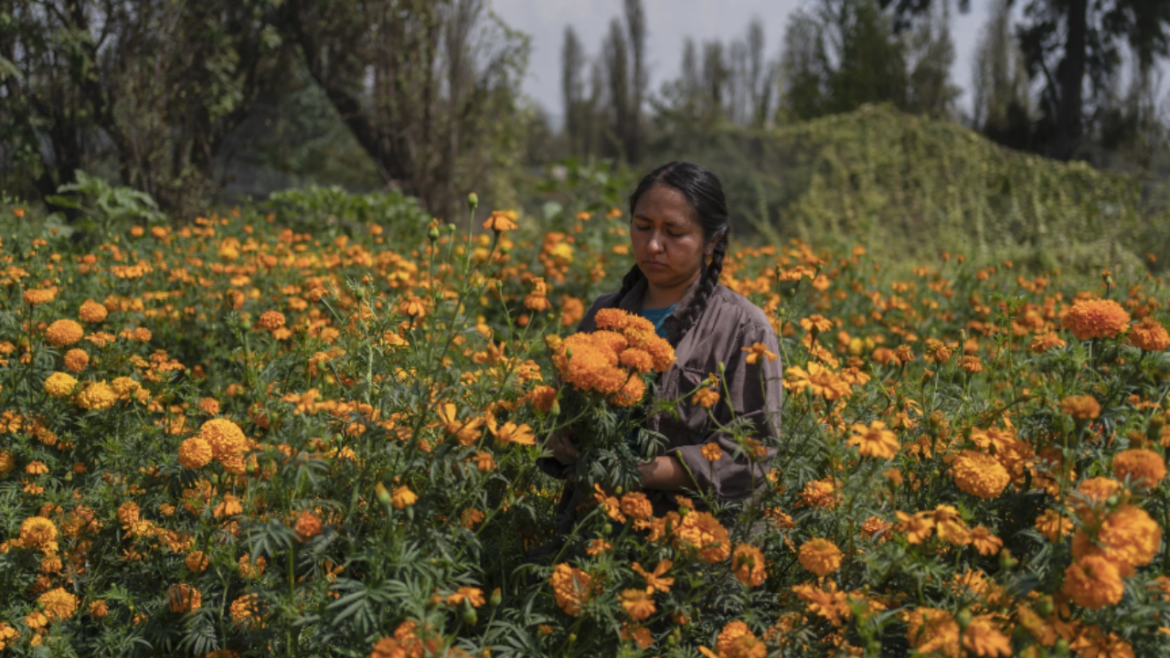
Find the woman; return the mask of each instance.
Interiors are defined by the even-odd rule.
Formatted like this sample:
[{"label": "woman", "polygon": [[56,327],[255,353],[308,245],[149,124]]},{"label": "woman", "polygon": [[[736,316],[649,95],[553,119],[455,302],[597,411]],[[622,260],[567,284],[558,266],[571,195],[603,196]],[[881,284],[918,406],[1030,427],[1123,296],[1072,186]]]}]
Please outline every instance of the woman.
[{"label": "woman", "polygon": [[[685,490],[703,490],[721,501],[742,502],[763,487],[780,436],[781,370],[777,337],[764,312],[742,296],[718,283],[729,239],[728,213],[722,187],[716,175],[696,164],[672,161],[645,176],[630,197],[630,237],[636,263],[624,278],[620,291],[598,297],[578,327],[578,331],[594,331],[596,311],[614,306],[647,317],[676,350],[676,363],[658,379],[658,397],[672,400],[693,391],[723,363],[720,401],[710,410],[722,426],[734,417],[751,421],[752,435],[766,447],[766,456],[749,459],[728,434],[714,430],[707,409],[694,403],[688,395],[678,405],[678,420],[665,413],[646,418],[645,427],[666,437],[666,451],[640,465],[641,487],[659,515],[677,507],[675,493]],[[580,453],[568,435],[554,435],[545,443],[552,456],[540,459],[538,465],[552,476],[564,478]],[[579,505],[591,501],[590,492],[578,490],[568,481],[558,506],[561,535],[570,531]],[[712,463],[703,455],[703,446],[717,444],[722,455]],[[758,355],[753,365],[746,362],[753,347]]]}]

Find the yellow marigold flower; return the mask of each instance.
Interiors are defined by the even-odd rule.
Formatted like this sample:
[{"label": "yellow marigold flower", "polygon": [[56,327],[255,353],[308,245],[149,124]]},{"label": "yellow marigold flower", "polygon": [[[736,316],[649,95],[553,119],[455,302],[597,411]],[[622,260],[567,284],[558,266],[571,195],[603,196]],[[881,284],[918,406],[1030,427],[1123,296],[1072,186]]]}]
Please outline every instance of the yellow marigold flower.
[{"label": "yellow marigold flower", "polygon": [[863,424],[855,424],[851,428],[854,433],[845,443],[850,446],[857,446],[861,456],[882,459],[890,459],[894,458],[900,446],[894,433],[886,428],[885,422],[879,421],[873,421],[868,427]]},{"label": "yellow marigold flower", "polygon": [[21,545],[27,548],[43,550],[50,547],[55,551],[56,541],[59,535],[57,527],[50,519],[39,516],[26,518],[22,523],[20,533],[20,539]]},{"label": "yellow marigold flower", "polygon": [[44,333],[49,343],[56,347],[62,347],[74,344],[82,339],[84,335],[84,330],[82,326],[74,320],[68,319],[59,319],[50,324]]},{"label": "yellow marigold flower", "polygon": [[230,457],[239,455],[247,449],[247,438],[237,424],[228,419],[216,418],[203,423],[200,428],[199,437],[210,445],[215,459],[222,461]]},{"label": "yellow marigold flower", "polygon": [[1075,561],[1066,569],[1062,590],[1067,595],[1079,606],[1093,610],[1120,602],[1124,591],[1124,585],[1117,567],[1105,557],[1098,555],[1089,555]]},{"label": "yellow marigold flower", "polygon": [[111,383],[111,387],[120,398],[126,398],[132,393],[140,389],[141,385],[135,380],[129,377],[117,377]]},{"label": "yellow marigold flower", "polygon": [[756,364],[761,357],[765,357],[769,363],[775,361],[778,356],[776,353],[770,351],[764,343],[756,342],[749,347],[743,347],[740,351],[748,353],[744,360],[749,364]]},{"label": "yellow marigold flower", "polygon": [[626,589],[621,592],[619,596],[622,608],[633,621],[641,621],[650,617],[656,610],[655,602],[651,596],[645,591],[641,589]]},{"label": "yellow marigold flower", "polygon": [[231,494],[225,494],[223,500],[213,509],[213,515],[216,518],[229,517],[243,513],[243,507],[238,497]]},{"label": "yellow marigold flower", "polygon": [[285,326],[286,319],[283,313],[274,310],[270,310],[263,313],[257,322],[257,326],[266,330],[273,331]]},{"label": "yellow marigold flower", "polygon": [[731,547],[728,531],[715,517],[706,512],[691,511],[684,516],[674,530],[675,542],[688,546],[698,551],[699,558],[710,564],[720,562],[730,557]]},{"label": "yellow marigold flower", "polygon": [[295,521],[294,530],[301,541],[306,541],[316,536],[322,532],[322,523],[320,518],[315,515],[312,511],[306,510],[302,510]]},{"label": "yellow marigold flower", "polygon": [[89,361],[89,356],[83,349],[75,348],[69,350],[64,357],[64,364],[67,370],[74,373],[79,373],[85,369]]},{"label": "yellow marigold flower", "polygon": [[964,449],[951,465],[951,472],[957,486],[965,492],[983,499],[988,499],[999,495],[1009,483],[1011,478],[1009,473],[995,458],[980,452]]},{"label": "yellow marigold flower", "polygon": [[565,613],[571,616],[577,616],[581,610],[581,606],[591,598],[594,589],[592,577],[587,573],[566,563],[556,565],[548,583],[553,589],[555,602]]},{"label": "yellow marigold flower", "polygon": [[1170,345],[1170,335],[1162,324],[1151,316],[1147,316],[1132,326],[1126,342],[1144,351],[1157,352],[1165,351]]},{"label": "yellow marigold flower", "polygon": [[109,409],[115,405],[118,400],[118,395],[105,381],[100,382],[90,382],[80,393],[75,396],[74,401],[81,408],[92,411]]},{"label": "yellow marigold flower", "polygon": [[71,395],[74,389],[77,385],[77,380],[67,373],[57,372],[49,376],[44,383],[44,390],[51,396],[55,398],[63,398]]},{"label": "yellow marigold flower", "polygon": [[406,298],[401,301],[398,306],[398,311],[404,315],[414,318],[423,318],[427,313],[427,309],[422,300],[415,298]]},{"label": "yellow marigold flower", "polygon": [[497,233],[514,230],[519,228],[515,221],[517,218],[517,212],[513,210],[494,210],[491,214],[483,223],[483,228],[492,230]]},{"label": "yellow marigold flower", "polygon": [[25,469],[25,473],[32,475],[38,475],[48,473],[49,471],[48,467],[42,462],[38,460],[35,460],[26,465]]},{"label": "yellow marigold flower", "polygon": [[1067,397],[1061,402],[1061,408],[1062,412],[1071,416],[1076,420],[1085,421],[1097,418],[1099,416],[1101,409],[1100,405],[1094,397],[1090,395],[1076,395]]},{"label": "yellow marigold flower", "polygon": [[38,601],[43,607],[43,614],[51,621],[61,621],[71,618],[78,606],[78,601],[77,597],[62,587],[58,587],[39,596]]},{"label": "yellow marigold flower", "polygon": [[733,570],[738,581],[747,587],[757,587],[763,584],[766,578],[765,560],[761,551],[756,547],[749,544],[738,544],[733,552],[732,559]]},{"label": "yellow marigold flower", "polygon": [[404,485],[395,488],[391,495],[391,503],[394,508],[400,510],[415,504],[418,500],[418,496],[406,486]]},{"label": "yellow marigold flower", "polygon": [[1012,655],[1010,638],[1001,631],[992,615],[986,614],[974,617],[962,634],[962,643],[964,648],[973,655],[983,657],[1006,657]]},{"label": "yellow marigold flower", "polygon": [[823,577],[837,570],[841,565],[842,554],[838,547],[831,541],[821,538],[814,538],[801,545],[797,559],[804,567],[819,577]]},{"label": "yellow marigold flower", "polygon": [[837,491],[837,486],[831,478],[808,481],[800,494],[802,505],[815,508],[826,509],[835,509],[840,502],[840,496]]},{"label": "yellow marigold flower", "polygon": [[183,441],[179,448],[178,455],[179,463],[185,468],[195,470],[207,465],[213,458],[213,450],[210,444],[199,437],[192,437]]},{"label": "yellow marigold flower", "polygon": [[822,397],[830,401],[835,401],[852,393],[852,387],[836,373],[817,362],[808,362],[807,370],[798,366],[791,366],[785,372],[785,380],[783,385],[786,389],[798,391],[808,388],[814,395]]},{"label": "yellow marigold flower", "polygon": [[1054,349],[1062,348],[1066,346],[1066,342],[1055,332],[1049,331],[1049,332],[1035,336],[1030,343],[1030,350],[1034,353],[1042,353]]},{"label": "yellow marigold flower", "polygon": [[11,643],[20,638],[21,634],[17,629],[4,622],[0,622],[0,651],[4,650]]},{"label": "yellow marigold flower", "polygon": [[1128,449],[1115,455],[1113,461],[1113,470],[1116,477],[1123,480],[1128,477],[1137,486],[1151,487],[1155,486],[1167,476],[1167,470],[1164,458],[1156,452],[1146,449]]},{"label": "yellow marigold flower", "polygon": [[25,303],[34,306],[50,302],[56,297],[56,288],[49,289],[33,289],[25,290],[23,294],[23,299]]},{"label": "yellow marigold flower", "polygon": [[899,521],[896,527],[897,530],[904,533],[911,544],[919,544],[929,539],[935,525],[933,515],[929,512],[920,512],[913,514],[909,514],[896,510],[896,515]]},{"label": "yellow marigold flower", "polygon": [[646,585],[646,592],[651,593],[655,591],[664,592],[669,592],[674,583],[674,577],[665,577],[664,575],[673,565],[672,561],[668,559],[661,560],[652,572],[648,572],[636,561],[632,563],[631,568],[645,579]]},{"label": "yellow marigold flower", "polygon": [[1083,300],[1077,302],[1067,311],[1062,323],[1064,327],[1070,329],[1079,341],[1094,338],[1113,338],[1123,331],[1130,323],[1130,314],[1114,300]]},{"label": "yellow marigold flower", "polygon": [[907,638],[918,654],[955,657],[959,656],[960,650],[959,642],[960,630],[957,622],[949,612],[935,608],[919,607],[901,614],[907,623]]},{"label": "yellow marigold flower", "polygon": [[167,605],[171,612],[182,614],[200,609],[201,605],[201,594],[199,590],[184,583],[171,585],[166,594]]},{"label": "yellow marigold flower", "polygon": [[710,408],[719,402],[720,398],[720,394],[712,388],[704,386],[697,391],[692,397],[691,403],[705,408]]},{"label": "yellow marigold flower", "polygon": [[108,311],[103,305],[96,302],[91,299],[87,299],[81,306],[79,310],[78,317],[85,322],[96,323],[104,321],[108,315]]},{"label": "yellow marigold flower", "polygon": [[630,492],[622,496],[620,504],[621,511],[630,518],[637,520],[645,520],[650,518],[653,514],[652,504],[643,492],[637,491]]}]

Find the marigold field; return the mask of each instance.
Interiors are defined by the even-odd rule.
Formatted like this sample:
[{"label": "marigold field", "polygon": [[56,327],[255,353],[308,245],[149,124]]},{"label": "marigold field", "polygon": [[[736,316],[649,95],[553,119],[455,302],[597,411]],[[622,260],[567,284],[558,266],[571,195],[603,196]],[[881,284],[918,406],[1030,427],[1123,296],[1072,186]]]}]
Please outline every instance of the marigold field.
[{"label": "marigold field", "polygon": [[[751,350],[745,368],[778,357],[784,369],[783,434],[763,496],[727,510],[715,501],[656,518],[640,492],[601,491],[563,547],[551,543],[561,483],[536,468],[542,437],[573,422],[559,404],[569,392],[556,364],[572,355],[561,348],[594,297],[615,288],[630,265],[626,217],[615,194],[577,195],[548,221],[482,208],[448,224],[399,196],[337,197],[336,215],[300,196],[172,222],[115,217],[82,234],[1,203],[0,310],[0,655],[75,656],[719,656],[1150,656],[1170,654],[1170,552],[1162,538],[1169,505],[1164,452],[1170,444],[1169,288],[1158,278],[1115,280],[1107,273],[1088,286],[954,253],[911,264],[875,261],[861,245],[830,250],[804,244],[740,243],[729,252],[722,282],[765,309],[780,337],[780,354]],[[755,460],[767,449],[740,428],[732,428],[742,448],[736,456],[704,451],[706,458]],[[677,404],[720,405],[717,371]],[[525,557],[540,546],[554,546],[541,560]]]}]

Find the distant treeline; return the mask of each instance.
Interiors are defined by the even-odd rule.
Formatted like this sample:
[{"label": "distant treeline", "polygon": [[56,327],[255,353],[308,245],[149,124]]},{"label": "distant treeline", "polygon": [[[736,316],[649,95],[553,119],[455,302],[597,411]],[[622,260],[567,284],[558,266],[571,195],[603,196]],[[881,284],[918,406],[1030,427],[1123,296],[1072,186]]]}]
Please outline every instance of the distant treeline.
[{"label": "distant treeline", "polygon": [[[502,204],[524,201],[517,185],[536,167],[567,158],[608,159],[636,169],[688,152],[737,130],[754,137],[733,142],[757,150],[768,132],[882,103],[906,113],[965,124],[1000,144],[1060,160],[1085,160],[1097,167],[1161,171],[1166,160],[1167,130],[1158,91],[1158,65],[1170,49],[1170,3],[1158,0],[1020,0],[996,0],[976,55],[973,113],[959,112],[950,73],[955,54],[948,27],[951,13],[969,8],[946,0],[816,0],[794,13],[775,49],[758,19],[737,40],[685,42],[679,78],[652,82],[646,69],[647,35],[652,32],[641,0],[625,0],[593,58],[570,25],[565,29],[562,53],[563,126],[554,131],[545,111],[519,92],[529,53],[528,39],[491,14],[487,0],[44,0],[0,0],[0,190],[27,198],[47,198],[82,169],[149,193],[171,213],[192,214],[226,192],[260,193],[305,182],[338,183],[360,189],[395,188],[416,196],[436,215],[452,217],[458,198],[471,188]],[[1124,90],[1117,83],[1122,66],[1133,67]]]}]

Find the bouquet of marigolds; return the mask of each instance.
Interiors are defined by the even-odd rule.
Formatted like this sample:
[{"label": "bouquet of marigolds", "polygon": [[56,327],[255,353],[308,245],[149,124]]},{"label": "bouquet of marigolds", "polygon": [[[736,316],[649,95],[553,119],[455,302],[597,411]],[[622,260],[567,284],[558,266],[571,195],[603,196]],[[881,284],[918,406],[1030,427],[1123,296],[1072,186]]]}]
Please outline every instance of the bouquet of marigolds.
[{"label": "bouquet of marigolds", "polygon": [[644,318],[616,308],[598,310],[595,319],[597,331],[572,334],[564,339],[550,336],[549,343],[553,350],[552,361],[564,385],[558,404],[581,454],[574,471],[576,478],[590,488],[596,483],[611,488],[628,487],[637,481],[637,462],[645,456],[656,440],[646,433],[637,431],[640,407],[654,384],[655,374],[664,372],[676,361],[673,346],[655,333],[653,324]]}]

